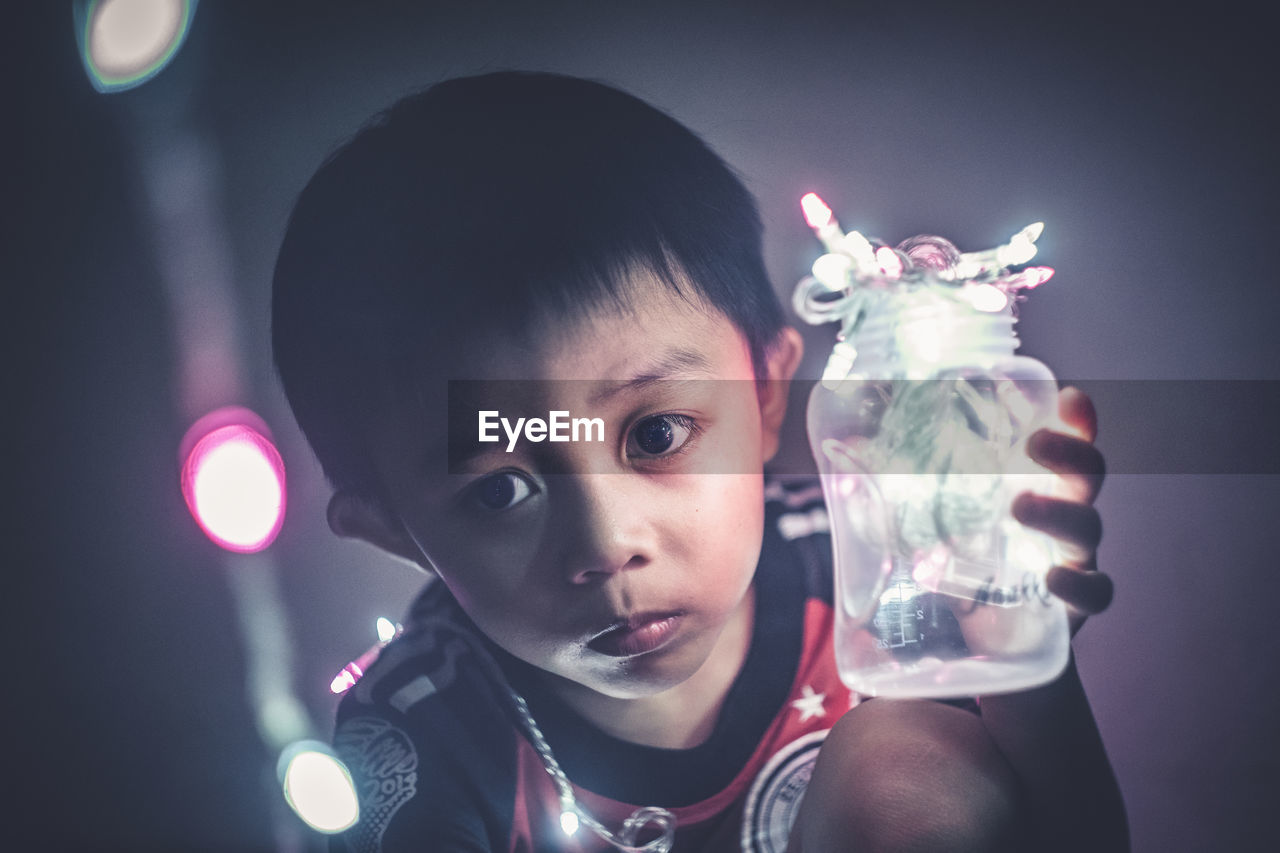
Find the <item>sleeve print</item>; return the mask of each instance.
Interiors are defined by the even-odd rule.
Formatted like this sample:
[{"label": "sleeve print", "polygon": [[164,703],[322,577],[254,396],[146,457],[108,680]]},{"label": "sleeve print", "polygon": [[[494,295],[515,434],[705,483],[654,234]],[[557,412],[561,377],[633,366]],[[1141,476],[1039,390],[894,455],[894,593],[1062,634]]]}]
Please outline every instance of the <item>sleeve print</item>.
[{"label": "sleeve print", "polygon": [[357,824],[345,833],[346,844],[353,853],[378,853],[381,849],[382,836],[396,812],[416,794],[418,779],[418,756],[411,741],[405,732],[383,719],[363,716],[348,719],[338,727],[334,740],[335,749],[350,771],[358,796],[360,812]]}]

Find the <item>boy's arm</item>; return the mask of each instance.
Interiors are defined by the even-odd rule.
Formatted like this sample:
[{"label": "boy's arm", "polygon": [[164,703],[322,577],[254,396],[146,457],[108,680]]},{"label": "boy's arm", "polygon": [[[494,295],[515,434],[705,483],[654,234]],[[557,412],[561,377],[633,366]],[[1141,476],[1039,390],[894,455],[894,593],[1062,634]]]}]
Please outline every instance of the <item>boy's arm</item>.
[{"label": "boy's arm", "polygon": [[[1046,686],[1018,693],[981,698],[983,724],[1020,779],[1038,850],[1129,850],[1128,828],[1123,801],[1072,657],[1064,674]],[[1106,470],[1101,456],[1092,443],[1096,435],[1096,415],[1089,397],[1070,387],[1062,392],[1060,405],[1063,422],[1078,432],[1078,437],[1055,433],[1038,433],[1028,447],[1032,457],[1062,476],[1067,494],[1061,500],[1025,495],[1014,506],[1015,515],[1024,523],[1057,537],[1065,553],[1067,565],[1055,568],[1048,577],[1049,588],[1068,604],[1073,636],[1088,615],[1106,609],[1113,593],[1110,578],[1096,571],[1096,550],[1101,537],[1101,523],[1093,505]]]},{"label": "boy's arm", "polygon": [[1018,693],[985,697],[980,701],[982,721],[995,744],[1013,768],[1019,780],[1036,851],[1128,851],[1129,845],[1128,827],[1123,800],[1073,661],[1061,677],[1046,686]]}]

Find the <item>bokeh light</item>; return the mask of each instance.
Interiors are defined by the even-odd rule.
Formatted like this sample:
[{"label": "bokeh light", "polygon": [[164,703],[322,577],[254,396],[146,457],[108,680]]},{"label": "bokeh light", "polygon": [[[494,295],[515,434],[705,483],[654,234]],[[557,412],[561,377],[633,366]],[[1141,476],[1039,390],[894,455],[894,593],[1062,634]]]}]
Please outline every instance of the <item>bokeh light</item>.
[{"label": "bokeh light", "polygon": [[[248,423],[229,423],[197,435],[193,446],[185,456],[182,472],[182,492],[192,515],[209,538],[227,550],[240,553],[253,553],[268,547],[275,538],[283,523],[286,501],[285,470],[279,453],[268,437]],[[205,417],[191,429],[194,433],[210,421]],[[232,410],[250,415],[246,410]]]},{"label": "bokeh light", "polygon": [[347,768],[332,752],[328,746],[317,741],[299,741],[286,748],[281,757],[283,791],[287,801],[296,814],[309,826],[319,832],[330,834],[345,831],[359,820],[359,806],[354,784]]},{"label": "bokeh light", "polygon": [[121,91],[140,85],[153,77],[170,62],[183,43],[195,11],[196,0],[83,0],[75,5],[77,16],[77,36],[84,64],[92,84],[101,93]]}]

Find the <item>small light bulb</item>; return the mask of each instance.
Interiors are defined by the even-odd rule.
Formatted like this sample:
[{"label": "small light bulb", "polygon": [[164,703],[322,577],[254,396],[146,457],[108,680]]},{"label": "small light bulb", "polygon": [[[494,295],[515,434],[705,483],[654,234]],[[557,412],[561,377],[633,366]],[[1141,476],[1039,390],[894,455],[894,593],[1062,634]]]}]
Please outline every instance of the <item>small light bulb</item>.
[{"label": "small light bulb", "polygon": [[1053,268],[1040,266],[1041,267],[1032,267],[1024,270],[1024,281],[1022,286],[1030,289],[1038,286],[1046,282],[1053,277],[1055,271]]},{"label": "small light bulb", "polygon": [[1008,297],[1001,289],[989,284],[968,285],[965,289],[965,295],[976,310],[993,313],[998,312],[1004,309],[1008,303]]},{"label": "small light bulb", "polygon": [[398,630],[396,624],[385,617],[378,617],[376,624],[376,631],[380,642],[387,643],[394,639]]},{"label": "small light bulb", "polygon": [[997,249],[997,259],[1003,266],[1014,266],[1029,262],[1035,255],[1037,250],[1034,244],[1044,229],[1044,222],[1036,222],[1024,228],[1012,237],[1009,243]]},{"label": "small light bulb", "polygon": [[833,253],[826,253],[817,258],[812,267],[812,274],[830,290],[837,291],[844,289],[847,285],[847,276],[853,265],[852,259],[848,255]]},{"label": "small light bulb", "polygon": [[902,260],[892,248],[887,246],[882,246],[875,251],[876,260],[882,273],[893,280],[900,277],[903,271]]},{"label": "small light bulb", "polygon": [[570,810],[564,810],[561,815],[560,821],[563,832],[567,835],[572,836],[578,831],[580,824],[579,818],[576,813]]},{"label": "small light bulb", "polygon": [[869,241],[858,231],[851,231],[843,236],[840,242],[840,249],[853,257],[855,261],[861,265],[871,265],[875,260],[875,249]]},{"label": "small light bulb", "polygon": [[1024,234],[1029,241],[1036,242],[1044,230],[1045,222],[1035,222],[1023,228],[1021,233]]},{"label": "small light bulb", "polygon": [[816,193],[810,192],[801,197],[801,203],[803,214],[808,225],[815,230],[823,228],[831,224],[833,216],[832,211]]},{"label": "small light bulb", "polygon": [[345,668],[331,681],[330,689],[333,694],[338,695],[343,693],[355,684],[358,679],[352,672]]},{"label": "small light bulb", "polygon": [[830,390],[836,389],[847,377],[857,356],[857,351],[850,343],[842,341],[836,344],[830,354],[823,373],[822,385]]}]

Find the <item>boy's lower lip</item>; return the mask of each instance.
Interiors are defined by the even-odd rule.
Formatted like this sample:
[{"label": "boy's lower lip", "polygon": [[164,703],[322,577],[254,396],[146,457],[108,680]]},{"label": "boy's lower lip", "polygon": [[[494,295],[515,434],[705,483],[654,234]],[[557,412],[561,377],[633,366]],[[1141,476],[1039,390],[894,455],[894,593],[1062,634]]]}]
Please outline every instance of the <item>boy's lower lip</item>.
[{"label": "boy's lower lip", "polygon": [[629,657],[643,654],[656,650],[673,638],[683,614],[678,613],[647,614],[637,618],[633,618],[598,635],[588,643],[588,647],[597,652],[614,657]]}]

